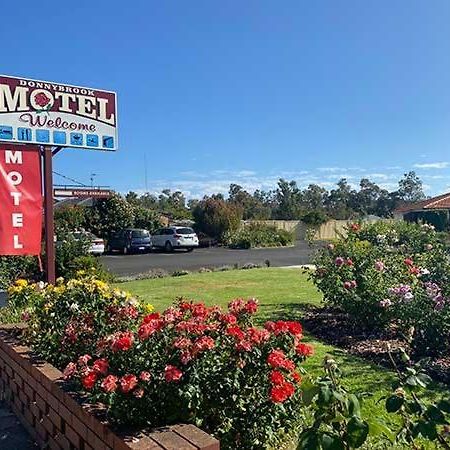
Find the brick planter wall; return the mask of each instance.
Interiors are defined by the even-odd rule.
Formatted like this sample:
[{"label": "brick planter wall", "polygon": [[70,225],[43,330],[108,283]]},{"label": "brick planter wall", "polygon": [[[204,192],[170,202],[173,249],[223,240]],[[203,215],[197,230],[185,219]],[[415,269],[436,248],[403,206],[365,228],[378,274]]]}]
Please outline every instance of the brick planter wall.
[{"label": "brick planter wall", "polygon": [[34,357],[28,347],[21,345],[19,340],[15,335],[20,327],[0,325],[0,398],[5,400],[41,448],[76,450],[103,450],[107,449],[128,450],[220,450],[219,442],[201,430],[192,425],[178,425],[166,427],[146,433],[142,432],[121,436],[113,432],[107,425],[94,415],[95,410],[92,406],[80,404],[65,390],[61,372],[51,365]]}]

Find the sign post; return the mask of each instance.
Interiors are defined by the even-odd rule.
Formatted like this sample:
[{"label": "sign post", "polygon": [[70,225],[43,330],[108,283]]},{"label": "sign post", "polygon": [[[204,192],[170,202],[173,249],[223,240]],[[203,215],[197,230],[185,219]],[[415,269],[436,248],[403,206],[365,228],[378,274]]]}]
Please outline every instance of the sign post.
[{"label": "sign post", "polygon": [[42,149],[44,180],[44,218],[45,240],[45,267],[47,282],[51,284],[54,284],[56,280],[55,257],[54,226],[54,213],[53,190],[53,170],[52,165],[53,152],[52,148],[48,146],[44,146]]},{"label": "sign post", "polygon": [[[47,282],[54,284],[55,280],[54,206],[53,199],[52,157],[64,147],[70,147],[95,150],[112,151],[117,150],[118,141],[117,130],[117,95],[112,92],[45,81],[41,81],[0,75],[0,142],[7,143],[18,152],[27,145],[41,151],[43,165],[45,249],[45,266]],[[0,234],[5,233],[0,220]],[[40,236],[38,244],[40,249]],[[2,249],[0,244],[0,255]],[[2,213],[0,208],[0,218]]]}]

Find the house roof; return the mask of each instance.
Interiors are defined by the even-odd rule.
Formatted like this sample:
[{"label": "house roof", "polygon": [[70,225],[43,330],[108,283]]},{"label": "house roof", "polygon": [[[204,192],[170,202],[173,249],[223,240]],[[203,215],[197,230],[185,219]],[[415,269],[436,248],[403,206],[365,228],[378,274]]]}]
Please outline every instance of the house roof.
[{"label": "house roof", "polygon": [[445,210],[450,209],[450,193],[446,193],[441,195],[418,202],[411,204],[401,206],[397,208],[394,212],[400,213],[404,213],[413,211],[432,210]]}]

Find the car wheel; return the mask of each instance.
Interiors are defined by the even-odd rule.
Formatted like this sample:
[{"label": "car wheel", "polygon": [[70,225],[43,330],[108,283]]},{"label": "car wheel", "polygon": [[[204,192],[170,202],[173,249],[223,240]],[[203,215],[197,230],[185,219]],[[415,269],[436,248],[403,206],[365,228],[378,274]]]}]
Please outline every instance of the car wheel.
[{"label": "car wheel", "polygon": [[164,247],[166,252],[171,252],[173,251],[173,247],[171,243],[168,240],[165,245],[165,247]]}]

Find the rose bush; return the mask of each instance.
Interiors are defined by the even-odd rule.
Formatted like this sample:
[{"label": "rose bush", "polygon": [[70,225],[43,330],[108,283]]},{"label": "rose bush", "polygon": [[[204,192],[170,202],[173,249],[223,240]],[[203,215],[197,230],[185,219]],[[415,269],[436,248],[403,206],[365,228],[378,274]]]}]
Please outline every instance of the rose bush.
[{"label": "rose bush", "polygon": [[248,449],[265,448],[268,443],[275,442],[280,432],[288,431],[291,425],[298,420],[302,413],[300,386],[302,381],[300,363],[312,353],[312,346],[302,342],[302,327],[298,322],[267,322],[263,329],[253,326],[252,317],[258,307],[258,301],[237,299],[231,302],[227,311],[222,311],[220,307],[208,307],[203,304],[180,300],[162,313],[152,313],[136,318],[137,327],[113,332],[98,339],[90,353],[76,355],[64,370],[65,376],[74,381],[90,400],[103,402],[113,423],[146,426],[165,425],[180,422],[194,423],[219,438],[224,448]]},{"label": "rose bush", "polygon": [[448,350],[450,346],[449,334],[450,330],[450,263],[447,248],[431,225],[422,225],[399,222],[391,223],[381,222],[375,224],[365,225],[353,224],[349,227],[347,235],[330,244],[319,252],[315,258],[317,269],[311,276],[317,287],[323,292],[325,301],[344,310],[355,324],[366,329],[383,329],[394,324],[403,333],[413,332],[413,344],[417,352],[424,354],[432,354]]},{"label": "rose bush", "polygon": [[43,283],[29,283],[25,280],[18,280],[9,290],[9,302],[15,309],[23,311],[22,317],[28,324],[28,337],[35,350],[45,359],[59,367],[66,364],[80,355],[93,352],[98,339],[112,333],[134,329],[136,318],[151,307],[147,306],[141,306],[137,300],[127,293],[110,287],[107,283],[83,272],[78,272],[79,278],[70,280],[66,282],[60,278],[55,285],[47,285]]}]

